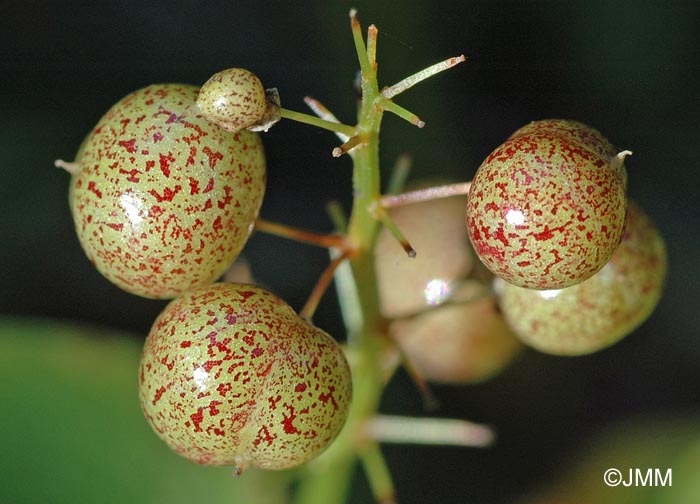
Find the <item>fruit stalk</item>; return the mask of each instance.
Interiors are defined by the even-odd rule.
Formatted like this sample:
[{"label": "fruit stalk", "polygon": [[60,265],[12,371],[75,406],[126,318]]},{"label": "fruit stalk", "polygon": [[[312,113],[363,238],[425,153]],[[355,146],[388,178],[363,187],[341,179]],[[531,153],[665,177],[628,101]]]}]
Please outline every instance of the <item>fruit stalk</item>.
[{"label": "fruit stalk", "polygon": [[[384,385],[380,364],[381,348],[385,336],[383,320],[379,311],[379,298],[375,273],[373,251],[379,225],[372,212],[380,196],[379,153],[379,133],[383,111],[372,104],[379,93],[375,66],[369,63],[358,20],[351,13],[353,34],[361,65],[362,93],[357,130],[362,142],[353,152],[353,205],[348,227],[348,239],[355,252],[349,261],[356,289],[361,320],[351,322],[348,337],[349,350],[352,354],[353,398],[346,424],[339,436],[326,452],[308,465],[308,477],[304,477],[300,482],[295,502],[308,504],[344,502],[359,452],[362,448],[361,427],[377,411]],[[340,303],[351,302],[340,297]]]}]

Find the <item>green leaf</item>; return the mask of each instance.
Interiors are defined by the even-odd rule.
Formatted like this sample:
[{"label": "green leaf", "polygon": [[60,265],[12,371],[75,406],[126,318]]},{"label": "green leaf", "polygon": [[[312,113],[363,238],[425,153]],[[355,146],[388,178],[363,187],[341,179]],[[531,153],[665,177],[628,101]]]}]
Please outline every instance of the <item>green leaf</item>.
[{"label": "green leaf", "polygon": [[0,429],[2,452],[0,459],[0,502],[45,503],[95,503],[166,502],[170,504],[190,502],[276,504],[286,502],[286,473],[250,471],[237,478],[233,477],[231,468],[213,468],[197,466],[179,457],[157,438],[141,414],[137,390],[137,377],[141,346],[137,338],[88,326],[72,325],[60,321],[35,319],[0,319],[0,396],[3,402]]}]

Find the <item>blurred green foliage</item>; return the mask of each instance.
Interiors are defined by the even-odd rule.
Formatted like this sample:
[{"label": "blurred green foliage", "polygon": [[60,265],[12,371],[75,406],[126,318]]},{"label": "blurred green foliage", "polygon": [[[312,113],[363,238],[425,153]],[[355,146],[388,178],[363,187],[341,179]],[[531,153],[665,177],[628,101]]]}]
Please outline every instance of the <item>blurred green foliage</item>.
[{"label": "blurred green foliage", "polygon": [[66,324],[52,319],[0,319],[0,396],[3,400],[3,420],[0,425],[3,453],[0,463],[0,503],[102,503],[149,502],[188,503],[200,501],[204,495],[210,503],[259,502],[263,504],[284,503],[282,474],[252,471],[235,480],[231,468],[207,468],[192,464],[172,453],[152,432],[143,418],[138,401],[137,386],[140,345],[123,333],[112,332],[86,325]]}]

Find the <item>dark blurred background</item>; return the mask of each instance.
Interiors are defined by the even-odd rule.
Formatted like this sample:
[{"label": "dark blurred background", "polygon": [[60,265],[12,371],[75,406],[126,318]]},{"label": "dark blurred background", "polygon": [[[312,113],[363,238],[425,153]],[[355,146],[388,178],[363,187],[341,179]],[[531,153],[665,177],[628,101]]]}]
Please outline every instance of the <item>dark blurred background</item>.
[{"label": "dark blurred background", "polygon": [[[697,34],[700,8],[698,1],[485,1],[301,2],[231,1],[193,2],[94,1],[35,2],[4,1],[0,6],[0,167],[4,175],[0,187],[1,272],[0,314],[75,320],[127,331],[142,339],[164,303],[130,296],[105,281],[86,261],[75,235],[67,202],[68,175],[53,167],[54,158],[72,159],[83,137],[114,102],[133,90],[155,82],[203,83],[213,72],[235,65],[256,71],[267,87],[278,87],[285,107],[304,111],[303,96],[313,95],[349,124],[356,113],[352,83],[357,67],[348,22],[348,8],[357,6],[361,22],[379,26],[378,59],[382,84],[390,84],[438,60],[464,53],[468,62],[407,92],[396,101],[419,115],[427,124],[421,131],[391,116],[383,124],[382,159],[386,168],[404,151],[414,156],[414,176],[441,175],[464,181],[471,178],[484,157],[516,129],[530,120],[552,117],[574,118],[600,129],[616,146],[635,151],[628,161],[631,194],[655,220],[666,237],[671,266],[666,293],[654,315],[631,336],[607,351],[575,359],[548,357],[530,350],[499,378],[481,386],[435,389],[444,406],[438,414],[487,422],[499,428],[499,443],[491,450],[391,446],[386,449],[403,504],[433,502],[505,502],[547,481],[585,437],[617,420],[637,415],[700,413],[700,326],[698,286],[700,234],[700,153],[700,45]],[[268,159],[269,181],[262,214],[265,218],[322,231],[332,229],[323,207],[329,199],[350,202],[350,162],[329,156],[337,141],[331,133],[283,121],[264,136]],[[300,308],[327,260],[323,251],[265,236],[254,236],[244,251],[258,280]],[[385,412],[421,414],[421,400],[404,374],[398,376],[387,392]],[[333,293],[325,298],[314,321],[325,330],[343,335]],[[355,491],[359,503],[368,497],[361,477]]]}]

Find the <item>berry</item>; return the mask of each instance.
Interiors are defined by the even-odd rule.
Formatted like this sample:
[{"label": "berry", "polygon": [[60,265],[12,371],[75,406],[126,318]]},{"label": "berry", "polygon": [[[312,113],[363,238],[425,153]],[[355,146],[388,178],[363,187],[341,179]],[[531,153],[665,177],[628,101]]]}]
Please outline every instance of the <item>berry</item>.
[{"label": "berry", "polygon": [[206,119],[229,131],[235,132],[256,124],[263,118],[266,110],[266,95],[265,90],[259,78],[250,71],[240,68],[231,68],[214,74],[200,89],[197,99],[197,103]]},{"label": "berry", "polygon": [[[580,143],[593,150],[602,158],[615,158],[620,152],[600,132],[582,123],[573,120],[553,119],[534,121],[522,127],[511,135],[511,139],[517,136],[536,133],[549,132],[555,132],[570,139],[572,141]],[[623,162],[615,162],[611,165],[625,185],[627,185],[627,174]]]},{"label": "berry", "polygon": [[479,382],[491,378],[506,367],[519,353],[522,346],[499,312],[493,295],[478,299],[456,303],[449,303],[409,318],[397,320],[391,324],[390,331],[392,336],[420,376],[429,381],[452,384],[463,384]]},{"label": "berry", "polygon": [[72,178],[69,197],[78,237],[88,257],[105,277],[123,289],[138,295],[154,298],[171,298],[188,289],[211,283],[225,271],[242,249],[250,234],[261,205],[265,187],[265,160],[262,144],[256,134],[244,131],[232,134],[206,121],[195,104],[197,87],[175,84],[160,84],[147,87],[130,94],[113,106],[99,122],[81,147],[77,161],[80,168]]},{"label": "berry", "polygon": [[482,261],[495,275],[519,286],[537,289],[558,289],[581,282],[603,267],[614,253],[622,237],[627,203],[623,161],[628,150],[616,156],[603,144],[598,132],[578,123],[558,120],[548,120],[530,124],[523,128],[490,154],[477,171],[468,197],[466,219],[468,232],[475,250]]},{"label": "berry", "polygon": [[522,288],[503,281],[497,281],[496,286],[502,311],[512,328],[525,343],[543,352],[562,355],[579,355],[593,352],[613,344],[631,332],[649,316],[659,301],[667,273],[667,260],[664,241],[658,230],[639,206],[630,201],[625,234],[620,246],[608,264],[591,278],[576,285],[562,289],[538,291]]},{"label": "berry", "polygon": [[457,196],[392,208],[390,215],[395,224],[403,231],[417,252],[416,257],[408,257],[386,227],[380,231],[375,250],[375,267],[380,297],[380,305],[383,315],[389,318],[407,316],[448,300],[457,284],[472,271],[476,261],[474,253],[469,243],[464,223],[464,197]]},{"label": "berry", "polygon": [[304,321],[282,300],[263,289],[250,285],[220,283],[194,290],[172,301],[158,317],[146,340],[141,361],[139,386],[142,409],[155,431],[173,450],[193,462],[206,465],[235,465],[238,473],[248,467],[282,469],[301,465],[321,453],[337,435],[345,421],[351,396],[350,370],[340,347],[328,334]]},{"label": "berry", "polygon": [[455,196],[393,208],[390,212],[391,219],[406,235],[418,253],[415,258],[408,258],[387,228],[380,230],[375,251],[375,265],[382,315],[393,320],[390,325],[390,335],[418,374],[428,381],[444,383],[472,383],[489,378],[505,367],[517,354],[522,345],[508,327],[497,309],[493,296],[484,296],[485,287],[477,280],[467,278],[482,275],[490,279],[490,274],[481,268],[469,243],[464,222],[464,196]]}]

